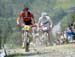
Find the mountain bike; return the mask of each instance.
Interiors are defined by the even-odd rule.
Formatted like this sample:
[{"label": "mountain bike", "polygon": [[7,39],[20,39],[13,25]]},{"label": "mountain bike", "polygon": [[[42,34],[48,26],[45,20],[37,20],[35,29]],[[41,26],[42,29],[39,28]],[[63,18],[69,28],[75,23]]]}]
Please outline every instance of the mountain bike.
[{"label": "mountain bike", "polygon": [[41,38],[40,39],[43,46],[48,46],[49,45],[48,38],[48,32],[47,34],[48,28],[46,27],[42,27],[41,29],[40,27],[40,32]]},{"label": "mountain bike", "polygon": [[24,25],[23,29],[24,31],[24,41],[25,45],[24,43],[25,49],[25,51],[28,52],[29,50],[30,38],[30,30],[31,26],[27,25]]}]

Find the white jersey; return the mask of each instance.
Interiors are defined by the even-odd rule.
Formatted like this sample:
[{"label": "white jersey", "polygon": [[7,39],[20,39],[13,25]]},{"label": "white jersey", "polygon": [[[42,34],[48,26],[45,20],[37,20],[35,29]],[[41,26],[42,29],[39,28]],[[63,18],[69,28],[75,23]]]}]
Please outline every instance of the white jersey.
[{"label": "white jersey", "polygon": [[46,17],[41,17],[39,18],[39,22],[40,26],[49,27],[51,26],[49,25],[53,25],[52,24],[51,20],[49,16],[44,16]]}]

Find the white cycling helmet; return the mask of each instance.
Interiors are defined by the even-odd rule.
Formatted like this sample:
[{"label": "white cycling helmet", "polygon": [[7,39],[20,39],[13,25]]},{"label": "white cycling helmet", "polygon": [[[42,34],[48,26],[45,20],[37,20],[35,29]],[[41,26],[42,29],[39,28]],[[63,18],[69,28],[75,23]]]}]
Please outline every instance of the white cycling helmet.
[{"label": "white cycling helmet", "polygon": [[47,13],[46,12],[42,12],[41,16],[47,16]]}]

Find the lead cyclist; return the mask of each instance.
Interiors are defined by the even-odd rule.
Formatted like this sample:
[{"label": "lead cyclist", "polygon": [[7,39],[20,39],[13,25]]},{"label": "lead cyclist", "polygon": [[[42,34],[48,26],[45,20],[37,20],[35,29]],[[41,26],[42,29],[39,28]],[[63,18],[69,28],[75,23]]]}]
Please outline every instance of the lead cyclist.
[{"label": "lead cyclist", "polygon": [[[39,28],[42,28],[42,31],[43,33],[46,32],[48,33],[48,42],[50,46],[50,34],[52,27],[53,24],[52,23],[51,19],[47,14],[46,12],[42,12],[41,17],[40,17],[38,22],[39,26]],[[47,29],[45,32],[43,29],[44,28],[46,27]]]},{"label": "lead cyclist", "polygon": [[[20,27],[21,25],[21,20],[22,20],[24,25],[29,25],[30,26],[34,24],[35,24],[35,20],[34,15],[30,12],[28,7],[24,6],[24,9],[23,10],[19,15],[16,21],[17,21],[17,26]],[[22,30],[22,48],[24,48],[24,30]],[[32,29],[30,27],[30,32],[32,35]]]}]

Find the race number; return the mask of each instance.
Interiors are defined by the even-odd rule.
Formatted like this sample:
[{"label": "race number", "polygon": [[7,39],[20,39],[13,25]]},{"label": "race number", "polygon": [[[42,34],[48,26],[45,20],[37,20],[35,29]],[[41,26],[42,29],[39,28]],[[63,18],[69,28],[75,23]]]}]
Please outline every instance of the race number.
[{"label": "race number", "polygon": [[25,25],[24,28],[24,30],[30,30],[30,26],[29,25]]}]

